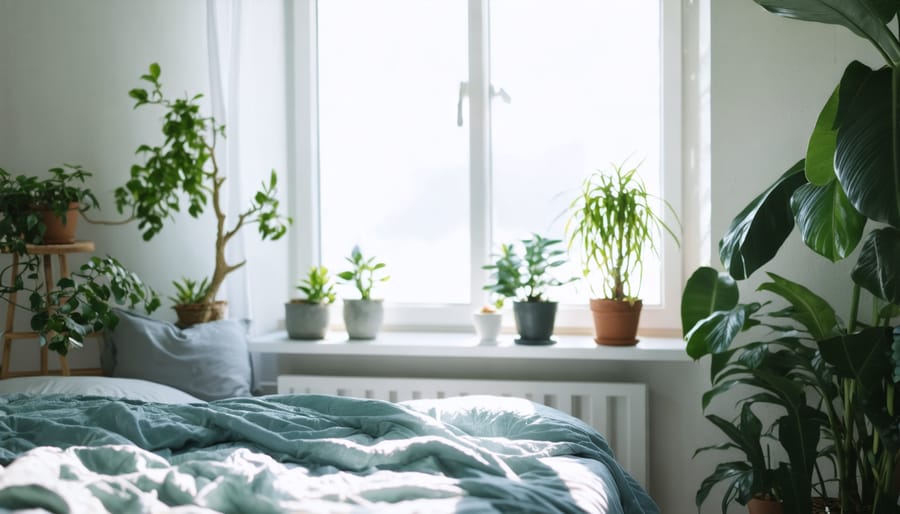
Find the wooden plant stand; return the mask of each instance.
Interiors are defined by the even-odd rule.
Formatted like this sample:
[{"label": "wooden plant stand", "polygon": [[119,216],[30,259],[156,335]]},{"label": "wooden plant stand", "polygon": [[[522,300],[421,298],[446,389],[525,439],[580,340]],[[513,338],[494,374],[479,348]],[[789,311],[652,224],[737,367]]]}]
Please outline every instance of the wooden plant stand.
[{"label": "wooden plant stand", "polygon": [[[15,318],[17,293],[11,293],[8,299],[6,320],[2,337],[3,343],[2,364],[0,364],[0,379],[18,376],[31,376],[55,374],[66,376],[73,374],[98,375],[103,373],[100,369],[95,368],[71,370],[65,356],[59,355],[61,369],[57,372],[51,372],[48,368],[48,349],[46,345],[40,346],[40,369],[35,371],[10,372],[10,365],[12,349],[12,343],[17,340],[30,339],[38,339],[38,333],[33,331],[15,331]],[[67,258],[68,254],[83,253],[91,253],[96,249],[93,241],[77,241],[71,244],[28,245],[26,250],[28,254],[42,256],[42,268],[46,290],[48,296],[55,284],[52,261],[52,256],[57,256],[59,278],[69,277]],[[18,254],[12,254],[13,272],[10,277],[10,285],[14,284],[19,272],[18,268],[19,258]]]}]

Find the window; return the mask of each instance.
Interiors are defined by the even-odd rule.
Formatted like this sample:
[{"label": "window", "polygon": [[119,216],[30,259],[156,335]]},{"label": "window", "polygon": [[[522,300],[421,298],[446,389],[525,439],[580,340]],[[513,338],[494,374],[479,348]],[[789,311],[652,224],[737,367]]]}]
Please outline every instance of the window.
[{"label": "window", "polygon": [[[624,161],[638,165],[650,190],[678,206],[680,167],[680,61],[679,4],[671,0],[431,0],[332,0],[306,3],[294,16],[298,138],[296,200],[310,205],[301,211],[313,223],[297,237],[298,262],[320,262],[339,272],[354,244],[387,263],[391,278],[377,293],[386,299],[388,325],[470,326],[470,313],[489,299],[481,289],[488,277],[482,267],[502,242],[513,242],[534,232],[563,239],[564,211],[584,177],[593,170]],[[676,248],[664,239],[662,260],[646,262],[642,294],[646,307],[642,326],[676,327],[680,262]],[[588,288],[576,285],[551,294],[562,303],[557,327],[589,327]]]}]

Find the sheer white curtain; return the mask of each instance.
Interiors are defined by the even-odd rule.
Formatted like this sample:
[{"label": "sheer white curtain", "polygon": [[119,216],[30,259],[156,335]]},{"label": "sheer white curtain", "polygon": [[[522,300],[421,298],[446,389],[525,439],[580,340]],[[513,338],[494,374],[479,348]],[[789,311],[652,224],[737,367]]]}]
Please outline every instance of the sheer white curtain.
[{"label": "sheer white curtain", "polygon": [[[219,164],[226,177],[227,225],[232,226],[239,213],[248,207],[255,192],[273,169],[278,172],[280,190],[284,192],[287,180],[286,159],[286,123],[284,9],[284,0],[207,0],[207,18],[210,88],[210,100],[213,116],[226,127],[226,138],[217,149]],[[227,261],[232,264],[247,259],[247,265],[228,276],[223,297],[229,301],[229,316],[233,318],[251,318],[256,332],[273,330],[283,314],[282,304],[287,297],[287,245],[283,242],[260,242],[255,224],[241,229],[227,247]]]}]

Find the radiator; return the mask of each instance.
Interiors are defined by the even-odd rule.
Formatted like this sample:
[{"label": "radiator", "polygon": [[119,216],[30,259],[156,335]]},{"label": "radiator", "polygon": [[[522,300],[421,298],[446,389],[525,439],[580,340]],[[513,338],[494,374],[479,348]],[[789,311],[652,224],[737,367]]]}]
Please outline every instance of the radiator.
[{"label": "radiator", "polygon": [[645,384],[479,380],[355,377],[299,375],[279,375],[277,389],[280,394],[324,394],[375,399],[397,402],[406,400],[440,398],[481,394],[523,398],[554,408],[583,420],[604,435],[622,466],[644,487],[648,489],[648,447],[647,390]]}]

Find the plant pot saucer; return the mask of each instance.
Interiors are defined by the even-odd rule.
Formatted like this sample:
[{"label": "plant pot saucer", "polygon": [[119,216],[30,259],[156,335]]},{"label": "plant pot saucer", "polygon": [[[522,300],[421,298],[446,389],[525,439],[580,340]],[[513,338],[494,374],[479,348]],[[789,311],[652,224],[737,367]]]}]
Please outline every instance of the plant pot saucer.
[{"label": "plant pot saucer", "polygon": [[557,343],[557,341],[553,339],[547,339],[543,340],[537,339],[530,339],[516,338],[514,340],[515,344],[521,345],[544,346],[553,345]]}]

